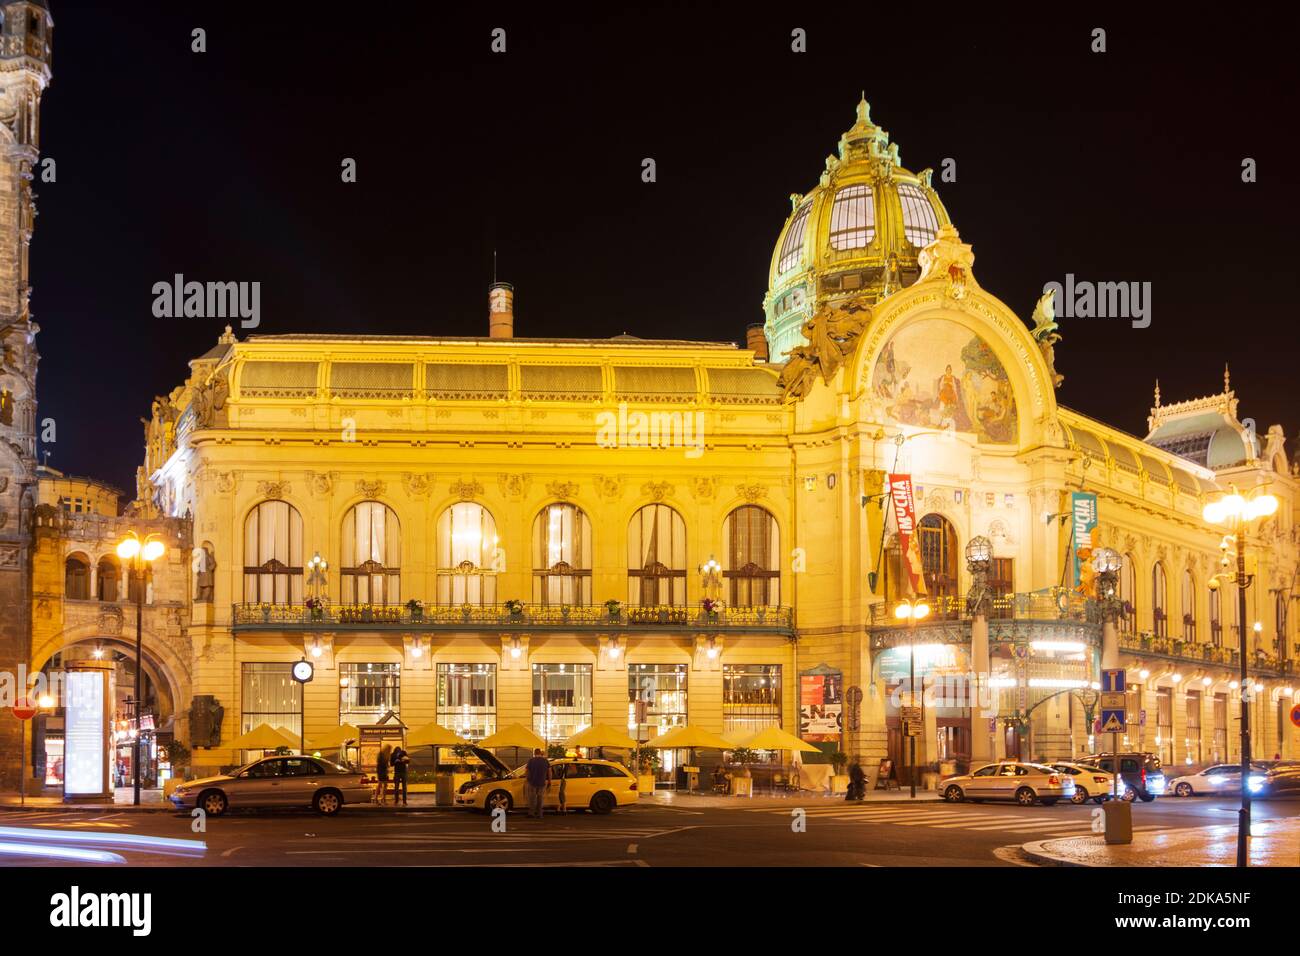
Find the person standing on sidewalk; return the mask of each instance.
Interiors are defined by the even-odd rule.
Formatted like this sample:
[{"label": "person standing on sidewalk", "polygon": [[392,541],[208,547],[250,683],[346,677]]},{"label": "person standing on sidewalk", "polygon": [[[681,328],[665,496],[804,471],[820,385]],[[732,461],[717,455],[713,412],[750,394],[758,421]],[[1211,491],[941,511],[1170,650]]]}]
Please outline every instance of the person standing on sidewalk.
[{"label": "person standing on sidewalk", "polygon": [[526,782],[525,787],[530,817],[542,818],[544,793],[549,789],[552,776],[550,764],[540,748],[534,750],[534,755],[527,763],[525,769]]},{"label": "person standing on sidewalk", "polygon": [[556,774],[559,778],[558,797],[558,810],[561,815],[567,814],[566,796],[567,798],[567,777],[569,772],[573,769],[573,765],[561,763],[555,769]]},{"label": "person standing on sidewalk", "polygon": [[399,744],[393,751],[391,757],[391,763],[393,774],[393,787],[394,805],[397,805],[399,798],[402,806],[407,806],[407,796],[410,756]]},{"label": "person standing on sidewalk", "polygon": [[386,805],[392,747],[386,743],[378,753],[376,764],[376,773],[378,780],[376,802],[382,805]]}]

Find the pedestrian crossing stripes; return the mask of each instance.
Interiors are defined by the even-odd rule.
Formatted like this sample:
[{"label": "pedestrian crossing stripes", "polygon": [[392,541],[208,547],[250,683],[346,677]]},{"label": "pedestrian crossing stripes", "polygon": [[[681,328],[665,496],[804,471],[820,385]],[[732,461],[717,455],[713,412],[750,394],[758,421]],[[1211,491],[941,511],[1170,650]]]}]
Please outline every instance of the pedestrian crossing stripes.
[{"label": "pedestrian crossing stripes", "polygon": [[[1094,832],[1092,810],[1060,808],[1051,812],[1063,814],[1055,819],[1039,814],[1011,811],[1005,812],[942,804],[926,806],[897,805],[877,806],[818,806],[806,808],[744,808],[744,812],[774,815],[789,818],[793,810],[802,809],[811,825],[813,821],[826,821],[838,823],[863,823],[975,832],[1004,832],[1038,837],[1083,835]],[[1134,826],[1134,831],[1158,831],[1170,828],[1162,825]]]}]

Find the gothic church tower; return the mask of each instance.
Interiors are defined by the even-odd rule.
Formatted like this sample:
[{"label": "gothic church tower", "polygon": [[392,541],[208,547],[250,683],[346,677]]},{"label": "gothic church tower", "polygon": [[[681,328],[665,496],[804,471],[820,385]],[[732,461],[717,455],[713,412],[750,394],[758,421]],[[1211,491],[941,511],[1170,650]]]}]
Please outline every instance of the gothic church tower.
[{"label": "gothic church tower", "polygon": [[[32,181],[38,173],[39,110],[42,93],[50,80],[52,20],[45,2],[0,2],[3,26],[0,32],[0,670],[16,674],[19,665],[30,662],[31,620],[31,552],[33,513],[37,497],[36,478],[36,325],[29,311],[28,251],[35,215]],[[0,721],[0,790],[17,789],[20,745],[19,724],[6,714]]]}]

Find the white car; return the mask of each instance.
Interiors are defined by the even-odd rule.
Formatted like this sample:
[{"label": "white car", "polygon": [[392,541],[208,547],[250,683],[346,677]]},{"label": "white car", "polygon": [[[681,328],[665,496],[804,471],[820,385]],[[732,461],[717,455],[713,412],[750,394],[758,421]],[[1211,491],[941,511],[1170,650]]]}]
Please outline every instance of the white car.
[{"label": "white car", "polygon": [[[1241,764],[1218,764],[1206,768],[1198,773],[1176,777],[1170,783],[1170,792],[1179,797],[1188,797],[1196,795],[1211,795],[1223,793],[1237,795],[1241,794]],[[1252,768],[1250,779],[1252,790],[1257,790],[1265,775],[1265,769],[1256,766]]]},{"label": "white car", "polygon": [[[1075,787],[1071,802],[1075,804],[1082,804],[1091,799],[1099,805],[1116,794],[1113,775],[1101,769],[1071,762],[1056,762],[1049,766],[1063,774],[1068,774],[1074,781]],[[1127,788],[1121,783],[1118,793],[1122,798]]]},{"label": "white car", "polygon": [[941,781],[938,790],[946,801],[955,803],[966,800],[977,803],[987,800],[1013,800],[1024,807],[1039,803],[1050,807],[1063,798],[1073,798],[1075,787],[1073,778],[1048,766],[1018,761],[1002,761],[981,767],[969,774],[950,777]]}]

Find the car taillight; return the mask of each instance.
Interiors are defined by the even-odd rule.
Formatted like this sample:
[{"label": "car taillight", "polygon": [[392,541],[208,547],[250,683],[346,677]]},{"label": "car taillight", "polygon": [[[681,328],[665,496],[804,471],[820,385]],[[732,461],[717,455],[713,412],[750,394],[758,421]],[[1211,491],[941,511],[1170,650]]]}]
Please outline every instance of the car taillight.
[{"label": "car taillight", "polygon": [[636,780],[633,780],[630,785],[630,790],[634,791],[638,790],[638,786]]},{"label": "car taillight", "polygon": [[1093,777],[1094,782],[1100,784],[1106,784],[1109,782],[1106,777],[1097,776]]},{"label": "car taillight", "polygon": [[1143,788],[1146,789],[1146,770],[1144,765],[1141,770],[1141,783]]},{"label": "car taillight", "polygon": [[1049,776],[1049,784],[1055,786],[1060,784],[1060,777],[1054,774]]}]

